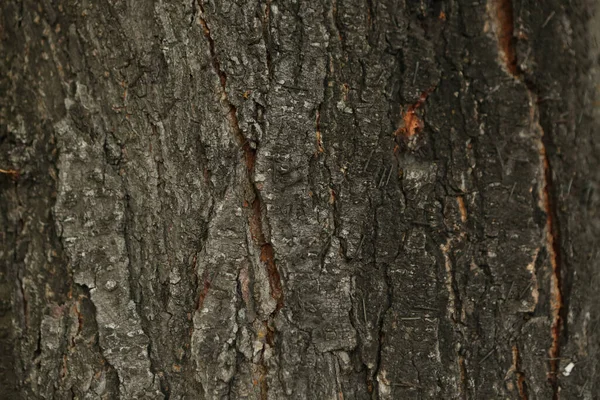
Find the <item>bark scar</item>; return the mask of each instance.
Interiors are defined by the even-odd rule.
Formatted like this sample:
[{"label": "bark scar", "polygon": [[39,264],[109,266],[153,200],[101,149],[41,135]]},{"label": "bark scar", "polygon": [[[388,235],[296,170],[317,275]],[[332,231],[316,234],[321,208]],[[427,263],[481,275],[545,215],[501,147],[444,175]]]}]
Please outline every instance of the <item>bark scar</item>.
[{"label": "bark scar", "polygon": [[394,136],[399,136],[401,135],[410,138],[421,132],[424,126],[422,119],[416,114],[416,111],[423,106],[427,99],[427,98],[434,88],[430,88],[422,93],[419,98],[414,104],[410,105],[406,112],[404,113],[402,118],[403,124],[394,132]]}]

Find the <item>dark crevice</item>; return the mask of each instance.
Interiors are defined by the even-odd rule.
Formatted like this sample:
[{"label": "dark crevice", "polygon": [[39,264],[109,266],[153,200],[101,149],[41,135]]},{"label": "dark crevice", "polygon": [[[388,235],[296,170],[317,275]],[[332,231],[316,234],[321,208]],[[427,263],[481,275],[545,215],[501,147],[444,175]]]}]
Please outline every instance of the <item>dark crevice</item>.
[{"label": "dark crevice", "polygon": [[552,326],[552,344],[550,350],[550,378],[554,391],[554,400],[558,399],[558,375],[560,351],[561,329],[563,322],[563,316],[564,309],[562,299],[562,294],[560,234],[559,229],[552,169],[549,157],[546,151],[553,145],[547,134],[543,134],[542,141],[543,145],[542,150],[543,164],[545,177],[544,196],[544,208],[547,216],[546,237],[548,251],[552,268],[552,294],[551,305],[553,317]]},{"label": "dark crevice", "polygon": [[[246,184],[251,190],[253,199],[243,202],[248,214],[248,223],[253,245],[257,248],[260,260],[266,269],[272,298],[276,301],[275,309],[265,322],[267,330],[267,339],[271,339],[271,345],[275,343],[274,337],[276,333],[270,322],[284,306],[284,298],[282,280],[275,259],[274,249],[265,230],[269,226],[265,215],[266,211],[259,188],[254,181],[255,164],[258,144],[247,139],[239,125],[236,106],[229,99],[227,89],[227,75],[222,69],[217,54],[214,41],[211,35],[210,28],[204,18],[204,9],[202,1],[198,0],[198,7],[200,11],[199,21],[208,44],[213,68],[219,79],[222,92],[222,100],[228,111],[229,125],[235,140],[243,153],[246,170]],[[264,361],[264,346],[260,358],[260,375],[261,397],[266,398],[268,394],[268,388],[267,379],[268,369]]]},{"label": "dark crevice", "polygon": [[165,400],[168,400],[170,397],[170,386],[168,381],[168,377],[163,372],[156,369],[156,362],[153,362],[152,351],[152,341],[150,337],[147,332],[149,341],[147,347],[148,356],[150,359],[150,372],[154,375],[154,379],[158,378],[159,380],[158,388],[163,395]]},{"label": "dark crevice", "polygon": [[[385,324],[385,318],[393,303],[393,288],[392,279],[389,273],[389,267],[387,263],[383,263],[383,275],[386,287],[386,304],[382,305],[382,310],[377,321],[377,332],[378,340],[375,364],[372,373],[371,379],[376,378],[381,368],[383,347],[385,339],[385,332],[384,328]],[[373,246],[375,249],[380,233],[377,212],[378,207],[375,207],[373,226],[374,227]],[[377,262],[376,251],[374,261],[377,266]],[[368,381],[370,387],[373,383]],[[377,386],[377,395],[379,394]]]},{"label": "dark crevice", "polygon": [[192,0],[191,3],[191,13],[190,22],[189,26],[192,26],[195,18],[197,14],[197,0]]},{"label": "dark crevice", "polygon": [[[107,368],[110,373],[114,374],[115,378],[114,388],[117,400],[121,398],[120,394],[119,375],[117,370],[104,355],[103,350],[100,344],[99,335],[99,329],[96,317],[96,307],[92,300],[91,290],[87,285],[73,284],[78,288],[89,301],[89,306],[91,313],[91,317],[89,322],[92,326],[95,337],[95,341],[93,344],[97,351],[101,359],[100,364]],[[79,330],[83,325],[83,318],[82,314],[78,314]]]},{"label": "dark crevice", "polygon": [[344,53],[346,52],[345,47],[345,39],[342,27],[343,25],[341,19],[340,19],[337,7],[337,0],[331,0],[331,9],[333,21],[337,32],[337,36],[340,42],[342,48],[342,52]]},{"label": "dark crevice", "polygon": [[458,360],[460,377],[460,387],[461,393],[464,399],[468,399],[469,387],[468,383],[469,379],[468,376],[468,372],[466,364],[466,359],[465,355],[461,352],[458,356]]},{"label": "dark crevice", "polygon": [[[243,152],[247,173],[248,184],[252,187],[254,198],[251,205],[249,221],[251,231],[255,244],[260,247],[261,260],[265,263],[268,271],[272,294],[278,305],[278,311],[283,305],[283,294],[280,277],[275,263],[272,245],[268,241],[264,231],[263,231],[265,223],[263,216],[263,206],[260,192],[254,181],[254,171],[256,159],[257,148],[257,144],[247,140],[239,125],[237,114],[237,110],[234,104],[229,101],[226,87],[227,77],[225,72],[221,70],[220,63],[216,54],[215,45],[210,33],[210,30],[205,20],[201,16],[199,19],[203,29],[204,34],[209,44],[209,49],[212,59],[213,67],[219,78],[223,93],[224,101],[229,110],[228,115],[231,129],[237,141]],[[199,3],[200,11],[203,15],[204,11],[201,2]]]},{"label": "dark crevice", "polygon": [[540,156],[543,172],[543,181],[540,195],[541,199],[541,207],[545,213],[546,249],[549,256],[551,267],[551,292],[550,305],[552,317],[551,334],[551,346],[549,350],[550,366],[549,380],[553,388],[553,399],[557,400],[559,396],[558,372],[560,357],[561,327],[564,322],[563,317],[566,311],[563,304],[562,295],[560,233],[557,205],[557,199],[551,162],[552,155],[556,154],[556,148],[549,134],[549,130],[542,127],[540,119],[540,104],[547,99],[542,98],[532,79],[523,72],[518,66],[515,46],[516,38],[514,34],[514,18],[512,6],[512,0],[495,0],[497,24],[497,33],[500,49],[503,54],[507,69],[514,78],[524,83],[527,89],[531,103],[532,128],[538,130],[540,134]]},{"label": "dark crevice", "polygon": [[[322,164],[327,174],[329,194],[328,204],[330,205],[332,220],[333,218],[333,232],[331,232],[321,253],[321,267],[323,267],[325,259],[331,248],[332,242],[332,238],[336,237],[341,244],[344,255],[346,253],[343,239],[338,236],[340,223],[337,203],[338,191],[333,182],[333,176],[328,157],[323,140],[323,117],[327,115],[329,102],[333,95],[333,91],[329,86],[330,80],[329,71],[329,67],[333,62],[331,53],[328,46],[327,60],[327,64],[323,81],[323,98],[316,108],[315,123],[315,136],[316,141],[313,159],[317,161],[321,158]],[[323,18],[328,18],[325,14]],[[327,129],[328,133],[331,130]]]},{"label": "dark crevice", "polygon": [[520,72],[517,66],[517,61],[515,45],[516,41],[514,34],[514,17],[512,0],[495,0],[496,12],[496,18],[498,23],[497,30],[498,43],[503,54],[505,64],[507,69],[514,76],[518,76]]},{"label": "dark crevice", "polygon": [[165,375],[160,373],[160,368],[157,366],[158,362],[152,354],[152,338],[150,324],[142,311],[143,297],[143,292],[138,290],[139,284],[139,277],[134,273],[132,252],[131,239],[135,238],[129,228],[134,224],[134,214],[131,208],[130,199],[125,179],[122,181],[123,187],[125,192],[124,197],[124,209],[123,236],[125,243],[125,250],[126,250],[130,297],[135,304],[137,315],[139,316],[141,328],[148,340],[147,350],[149,363],[150,372],[154,375],[154,379],[159,378],[159,389],[168,399],[168,389],[169,385]]},{"label": "dark crevice", "polygon": [[519,350],[517,345],[513,345],[512,349],[513,361],[513,365],[512,367],[516,376],[516,382],[520,400],[528,400],[528,396],[527,385],[524,372],[522,372],[521,367],[521,359]]},{"label": "dark crevice", "polygon": [[262,30],[263,40],[265,44],[265,53],[267,68],[267,72],[269,80],[270,80],[273,73],[272,59],[271,50],[271,37],[270,33],[271,13],[271,0],[265,0],[265,7],[264,16],[265,17],[261,18],[262,22]]}]

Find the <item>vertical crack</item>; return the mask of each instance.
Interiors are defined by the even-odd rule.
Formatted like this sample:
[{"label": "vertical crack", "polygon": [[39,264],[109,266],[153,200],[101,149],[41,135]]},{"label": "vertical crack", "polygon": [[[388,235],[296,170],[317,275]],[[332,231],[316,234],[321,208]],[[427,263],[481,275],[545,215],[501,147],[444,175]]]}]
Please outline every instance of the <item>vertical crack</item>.
[{"label": "vertical crack", "polygon": [[458,364],[460,375],[460,389],[462,398],[467,399],[468,397],[468,374],[467,370],[466,359],[463,354],[459,354],[458,359]]},{"label": "vertical crack", "polygon": [[518,67],[515,47],[514,20],[512,0],[492,0],[496,13],[496,32],[500,49],[508,72],[516,79],[524,83],[527,89],[531,104],[530,115],[532,125],[540,134],[539,151],[542,170],[542,182],[539,192],[540,206],[546,215],[545,234],[546,247],[549,257],[552,271],[551,278],[551,295],[550,304],[552,316],[551,333],[551,345],[549,351],[550,366],[549,379],[553,389],[553,399],[557,400],[559,396],[558,387],[558,375],[560,351],[560,346],[563,306],[561,283],[560,235],[558,223],[558,215],[554,188],[553,171],[548,152],[554,146],[551,139],[545,132],[540,123],[539,96],[533,83],[527,79]]},{"label": "vertical crack", "polygon": [[[259,259],[265,266],[268,277],[271,295],[276,302],[275,310],[269,315],[265,324],[267,331],[267,343],[273,347],[275,331],[270,322],[284,306],[284,298],[281,277],[275,259],[274,249],[264,229],[268,224],[263,214],[265,210],[259,188],[254,180],[257,149],[257,145],[246,138],[239,124],[236,106],[228,99],[227,86],[227,75],[222,69],[216,52],[214,39],[212,38],[210,28],[204,18],[204,9],[202,0],[198,0],[199,15],[198,20],[209,46],[209,50],[212,61],[213,68],[220,81],[222,100],[228,111],[229,126],[234,137],[243,153],[245,164],[247,185],[251,190],[253,199],[250,204],[244,203],[249,212],[248,223],[252,241],[260,255]],[[268,368],[264,361],[264,355],[265,347],[263,347],[259,365],[261,398],[268,398],[268,387],[267,380]],[[264,29],[268,29],[270,3],[267,1],[267,6]],[[270,55],[268,55],[268,63],[270,68]]]},{"label": "vertical crack", "polygon": [[513,76],[518,78],[520,74],[518,68],[515,48],[514,25],[514,17],[512,0],[494,0],[495,8],[496,20],[498,24],[496,33],[498,39],[498,43],[500,47],[506,67]]},{"label": "vertical crack", "polygon": [[[222,97],[224,102],[229,109],[228,114],[229,124],[232,132],[243,152],[247,171],[247,180],[253,190],[254,198],[249,219],[250,228],[255,243],[260,249],[261,260],[266,264],[271,287],[271,293],[278,305],[277,311],[283,307],[283,293],[280,275],[276,266],[272,244],[267,241],[263,226],[264,222],[262,214],[263,207],[260,192],[254,181],[254,171],[256,159],[257,147],[247,139],[240,128],[235,105],[229,100],[226,87],[227,79],[226,73],[221,68],[220,63],[216,54],[215,45],[208,26],[205,20],[200,16],[198,19],[209,45],[209,49],[212,60],[213,67],[219,78],[222,91]],[[204,13],[203,4],[199,1],[200,14]]]},{"label": "vertical crack", "polygon": [[270,20],[271,8],[271,0],[266,0],[265,4],[264,17],[262,20],[263,35],[263,39],[265,43],[265,50],[268,78],[270,78],[272,74],[272,58],[270,48],[271,44],[270,27]]},{"label": "vertical crack", "polygon": [[547,138],[543,135],[540,149],[540,153],[543,163],[543,169],[545,178],[544,185],[541,191],[544,210],[546,214],[546,244],[552,269],[551,284],[551,307],[553,319],[551,328],[552,342],[549,352],[550,362],[550,380],[552,384],[554,392],[553,398],[558,400],[558,374],[560,351],[560,340],[562,320],[561,315],[563,305],[562,303],[560,259],[560,246],[556,205],[553,198],[553,181],[552,170],[547,152]]},{"label": "vertical crack", "polygon": [[[378,382],[381,376],[382,358],[383,349],[386,337],[385,332],[385,318],[389,310],[392,308],[394,291],[392,278],[390,274],[390,268],[388,264],[384,262],[383,266],[384,270],[384,276],[383,276],[386,286],[386,303],[382,305],[382,308],[379,316],[377,320],[377,350],[375,362],[375,365],[371,371],[371,375],[367,380],[367,387],[372,393],[373,398],[380,396],[380,385],[377,385],[377,391],[373,391],[374,382],[375,378]],[[375,207],[373,226],[375,231],[374,233],[373,246],[375,246],[375,244],[380,237],[380,228],[378,222],[378,208]],[[374,261],[376,266],[378,264],[376,254]]]},{"label": "vertical crack", "polygon": [[517,386],[518,391],[520,400],[528,400],[527,385],[526,386],[525,374],[521,370],[521,364],[520,353],[517,345],[512,345],[512,359],[513,363],[511,368],[516,376]]}]

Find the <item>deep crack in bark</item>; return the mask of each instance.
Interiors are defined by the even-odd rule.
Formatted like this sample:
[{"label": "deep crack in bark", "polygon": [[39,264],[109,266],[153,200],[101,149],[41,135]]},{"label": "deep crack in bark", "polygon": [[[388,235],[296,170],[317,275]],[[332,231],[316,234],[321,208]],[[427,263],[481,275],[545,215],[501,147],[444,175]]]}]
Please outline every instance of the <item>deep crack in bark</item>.
[{"label": "deep crack in bark", "polygon": [[553,172],[547,150],[553,146],[551,139],[545,132],[540,123],[539,97],[537,91],[532,82],[527,79],[519,68],[516,55],[514,29],[514,14],[511,0],[494,0],[497,22],[497,33],[498,41],[504,60],[506,68],[514,78],[524,83],[527,89],[531,104],[530,114],[532,127],[540,132],[539,151],[543,174],[540,192],[541,207],[546,215],[545,233],[546,247],[550,261],[552,273],[551,278],[551,293],[550,304],[552,316],[551,333],[551,346],[549,350],[550,367],[549,380],[553,389],[553,399],[557,400],[559,396],[558,374],[560,350],[561,326],[563,322],[561,316],[563,307],[561,283],[560,240],[559,236],[558,217],[554,196]]},{"label": "deep crack in bark", "polygon": [[516,344],[512,346],[512,357],[513,363],[512,368],[514,373],[516,377],[517,387],[520,400],[528,400],[527,387],[525,378],[525,374],[521,370],[521,364],[520,353],[517,345]]},{"label": "deep crack in bark", "polygon": [[[276,308],[268,317],[271,321],[284,306],[284,300],[281,277],[275,261],[275,256],[272,244],[268,241],[264,231],[263,206],[259,189],[254,181],[254,171],[256,160],[257,146],[255,146],[247,139],[239,125],[236,106],[229,100],[227,92],[227,75],[222,69],[216,53],[215,44],[208,25],[203,16],[204,12],[202,1],[198,0],[199,13],[198,20],[208,44],[214,70],[219,78],[222,92],[222,100],[228,109],[229,124],[235,139],[243,152],[246,169],[246,177],[248,185],[252,190],[253,196],[252,204],[243,203],[249,210],[248,222],[252,241],[259,251],[261,261],[266,268],[268,276],[271,296],[276,302]],[[267,380],[268,368],[264,363],[264,357],[265,347],[263,346],[260,357],[259,371],[261,375],[259,380],[260,384],[261,398],[267,399],[268,394],[268,385]],[[267,319],[265,323],[267,331],[267,343],[273,347],[275,331]],[[267,61],[270,65],[270,54]]]}]

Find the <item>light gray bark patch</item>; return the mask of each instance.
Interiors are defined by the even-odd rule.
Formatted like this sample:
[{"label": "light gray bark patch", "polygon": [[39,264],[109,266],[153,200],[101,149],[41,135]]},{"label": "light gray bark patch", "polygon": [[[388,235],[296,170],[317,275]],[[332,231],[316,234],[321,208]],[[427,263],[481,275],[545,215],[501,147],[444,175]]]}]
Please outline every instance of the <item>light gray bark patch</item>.
[{"label": "light gray bark patch", "polygon": [[124,236],[124,197],[120,178],[111,167],[107,167],[98,155],[103,153],[99,143],[81,132],[67,119],[56,124],[58,145],[61,152],[58,161],[59,176],[58,193],[55,208],[56,222],[61,233],[64,247],[72,267],[75,283],[89,288],[92,301],[95,307],[102,351],[105,357],[117,371],[121,387],[120,393],[125,396],[138,397],[162,398],[155,377],[150,371],[148,348],[149,341],[141,326],[141,321],[130,291],[129,276],[129,261]]},{"label": "light gray bark patch", "polygon": [[[239,192],[231,190],[226,192],[224,199],[217,207],[208,229],[208,234],[204,249],[198,256],[198,278],[203,288],[199,295],[197,307],[193,315],[194,328],[192,332],[191,345],[192,356],[195,364],[195,377],[201,382],[206,398],[221,398],[229,392],[229,384],[235,374],[237,362],[236,338],[239,327],[236,320],[239,304],[237,279],[242,265],[247,261],[248,253],[245,244],[244,216],[239,203]],[[270,298],[268,284],[258,295]]]}]

